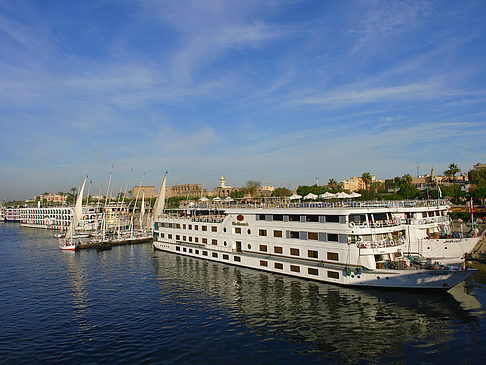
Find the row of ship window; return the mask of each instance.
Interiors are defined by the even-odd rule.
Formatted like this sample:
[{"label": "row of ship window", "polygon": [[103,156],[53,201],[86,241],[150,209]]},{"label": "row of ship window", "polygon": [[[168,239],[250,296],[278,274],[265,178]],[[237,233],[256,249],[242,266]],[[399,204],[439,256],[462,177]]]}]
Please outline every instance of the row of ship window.
[{"label": "row of ship window", "polygon": [[[199,243],[199,237],[186,236],[182,236],[182,241],[192,243]],[[339,254],[334,252],[327,252],[327,260],[334,261],[339,261]],[[307,258],[319,259],[319,254],[317,250],[307,250]],[[300,248],[290,248],[288,253],[292,256],[300,256]],[[273,253],[278,254],[283,254],[283,246],[273,246]],[[260,243],[259,248],[259,252],[269,252],[267,245],[261,244]],[[201,243],[205,244],[209,243],[207,238],[201,238]],[[218,239],[212,239],[211,242],[212,245],[218,245]],[[175,241],[181,241],[181,235],[175,235]],[[160,233],[160,238],[166,238],[166,233]],[[173,239],[173,234],[167,234],[167,239]],[[247,245],[249,251],[252,247],[250,243]],[[223,246],[227,246],[227,242],[225,241]]]},{"label": "row of ship window", "polygon": [[[270,215],[260,214],[256,216],[256,221],[264,221],[303,222],[309,222],[332,223],[346,223],[346,216],[332,215]],[[193,230],[199,230],[198,225],[174,223],[160,223],[156,222],[156,229],[158,224],[162,227],[171,228],[186,229]],[[202,224],[201,229],[203,231],[207,231],[208,227]],[[211,230],[214,232],[217,232],[217,226],[211,226]]]},{"label": "row of ship window", "polygon": [[[199,255],[200,251],[199,249],[195,249],[178,246],[176,246],[176,251],[180,251],[192,254],[193,253]],[[339,272],[330,270],[327,270],[327,277],[335,279],[339,279]],[[319,276],[319,269],[315,268],[311,268],[307,267],[307,274]],[[295,265],[290,264],[289,268],[291,272],[301,273],[301,266]],[[274,262],[274,268],[282,270],[285,268],[283,263]],[[259,264],[262,267],[268,267],[268,260],[260,260]],[[223,260],[229,260],[229,254],[221,253]],[[233,256],[234,262],[241,262],[241,256]],[[205,250],[201,250],[202,256],[209,256],[209,252]],[[218,258],[219,254],[216,252],[212,252],[211,255],[212,258]]]},{"label": "row of ship window", "polygon": [[[157,229],[160,227],[170,228],[179,229],[199,230],[199,226],[197,225],[188,224],[170,223],[163,223],[155,222],[155,229]],[[202,224],[201,229],[203,231],[208,231],[208,226]],[[210,226],[212,232],[217,232],[217,227],[215,226]]]},{"label": "row of ship window", "polygon": [[[288,231],[288,229],[285,233],[285,238],[292,239],[309,240],[324,241],[346,243],[348,242],[347,235],[343,234],[338,234],[322,232],[293,231]],[[283,237],[283,230],[273,230],[273,237],[279,238]],[[265,229],[259,229],[259,236],[264,237],[268,236],[268,231]],[[243,230],[239,227],[234,227],[234,234],[241,234]],[[251,230],[248,228],[248,234],[251,234]]]},{"label": "row of ship window", "polygon": [[[289,239],[312,240],[345,243],[349,242],[346,234],[340,234],[320,232],[291,231],[290,231],[285,231],[285,237]],[[198,225],[171,223],[161,223],[155,222],[155,229],[162,227],[168,228],[183,229],[198,230]],[[283,238],[283,230],[273,230],[273,237],[279,238]],[[265,237],[269,235],[267,229],[259,229],[258,236]],[[242,227],[233,227],[233,234],[242,234]],[[211,232],[217,232],[217,226],[210,226]],[[208,226],[202,224],[201,229],[203,231],[208,231]],[[251,230],[247,228],[247,233],[251,235]],[[226,232],[226,228],[224,228],[224,232]]]},{"label": "row of ship window", "polygon": [[263,221],[269,221],[292,222],[301,222],[336,223],[345,223],[346,217],[338,215],[296,215],[268,214],[256,214],[256,220]]}]

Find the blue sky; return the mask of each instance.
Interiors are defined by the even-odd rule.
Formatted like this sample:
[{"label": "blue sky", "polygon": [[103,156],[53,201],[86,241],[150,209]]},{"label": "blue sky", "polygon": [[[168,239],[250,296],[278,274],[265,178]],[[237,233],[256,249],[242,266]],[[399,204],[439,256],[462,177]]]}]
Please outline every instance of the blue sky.
[{"label": "blue sky", "polygon": [[126,183],[130,169],[134,169],[131,185],[137,185],[145,170],[145,185],[159,185],[162,171],[169,170],[169,183],[205,183],[210,189],[217,185],[220,176],[225,176],[229,185],[240,186],[250,179],[277,186],[295,187],[299,184],[327,183],[330,178],[340,180],[369,171],[379,179],[416,173],[416,161],[424,174],[433,167],[441,174],[453,161],[465,172],[478,162],[486,163],[486,1],[306,1],[284,0],[207,1],[103,0],[89,1],[0,1],[0,198],[21,199],[47,191],[56,192],[78,185],[84,175],[89,175],[95,186],[105,185],[113,162],[115,191]]}]

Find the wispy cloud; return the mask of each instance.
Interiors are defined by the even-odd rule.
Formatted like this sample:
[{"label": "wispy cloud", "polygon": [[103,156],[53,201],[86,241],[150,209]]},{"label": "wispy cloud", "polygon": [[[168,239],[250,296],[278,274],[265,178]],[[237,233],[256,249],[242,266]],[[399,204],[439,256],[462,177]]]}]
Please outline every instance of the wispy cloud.
[{"label": "wispy cloud", "polygon": [[356,43],[351,51],[352,54],[365,47],[376,46],[381,44],[386,39],[393,39],[397,36],[413,28],[419,24],[424,17],[431,9],[431,5],[429,2],[393,1],[363,2],[359,1],[354,3],[355,7],[355,11],[349,17],[352,22],[348,32],[356,37]]},{"label": "wispy cloud", "polygon": [[414,101],[454,97],[475,94],[464,90],[451,90],[442,85],[437,80],[430,80],[424,82],[385,87],[373,87],[356,90],[353,86],[330,91],[319,96],[303,98],[295,101],[296,105],[313,104],[318,104],[339,107],[355,104],[359,104],[381,102],[393,100],[394,101]]},{"label": "wispy cloud", "polygon": [[[484,69],[485,5],[480,2],[460,3],[355,1],[335,2],[193,0],[170,1],[148,0],[86,4],[37,2],[25,0],[19,5],[0,4],[0,150],[1,180],[15,191],[15,175],[26,177],[28,170],[52,174],[52,191],[62,190],[57,185],[64,172],[75,185],[80,171],[92,168],[103,179],[114,160],[127,171],[134,166],[147,171],[147,184],[160,183],[159,169],[169,168],[180,182],[202,181],[204,176],[226,176],[235,186],[251,177],[273,183],[313,183],[315,176],[345,178],[369,170],[383,176],[402,174],[419,160],[424,166],[462,158],[464,165],[484,154],[486,79]],[[28,140],[28,148],[15,151]],[[150,169],[158,171],[150,181]]]}]

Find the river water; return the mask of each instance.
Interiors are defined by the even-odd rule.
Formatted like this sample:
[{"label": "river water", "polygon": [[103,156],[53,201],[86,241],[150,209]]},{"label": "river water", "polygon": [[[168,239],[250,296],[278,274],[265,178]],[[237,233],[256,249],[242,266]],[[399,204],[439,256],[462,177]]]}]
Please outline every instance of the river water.
[{"label": "river water", "polygon": [[21,227],[17,224],[0,223],[0,358],[2,363],[65,363],[88,364],[113,362],[120,363],[159,363],[264,364],[308,362],[331,363],[440,363],[479,364],[486,356],[486,325],[484,309],[486,305],[486,267],[477,266],[480,270],[464,285],[454,288],[451,294],[433,294],[345,288],[155,251],[149,243],[116,247],[108,251],[85,250],[74,253],[60,251],[52,232]]}]

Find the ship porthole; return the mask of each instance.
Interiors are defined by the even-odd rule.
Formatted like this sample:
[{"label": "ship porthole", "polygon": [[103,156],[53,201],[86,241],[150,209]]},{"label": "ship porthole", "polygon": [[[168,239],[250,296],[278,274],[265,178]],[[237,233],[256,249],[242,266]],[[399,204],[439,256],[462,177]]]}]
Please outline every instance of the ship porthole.
[{"label": "ship porthole", "polygon": [[247,230],[248,234],[251,234],[251,230],[249,229]]},{"label": "ship porthole", "polygon": [[389,277],[384,278],[387,280],[389,280]]},{"label": "ship porthole", "polygon": [[377,276],[378,281],[380,278],[380,276]]},{"label": "ship porthole", "polygon": [[227,231],[225,226],[223,230],[225,233]]},{"label": "ship porthole", "polygon": [[225,240],[224,242],[224,246],[227,246],[227,242]]},{"label": "ship porthole", "polygon": [[248,249],[251,249],[251,245],[249,243],[248,245]]}]

